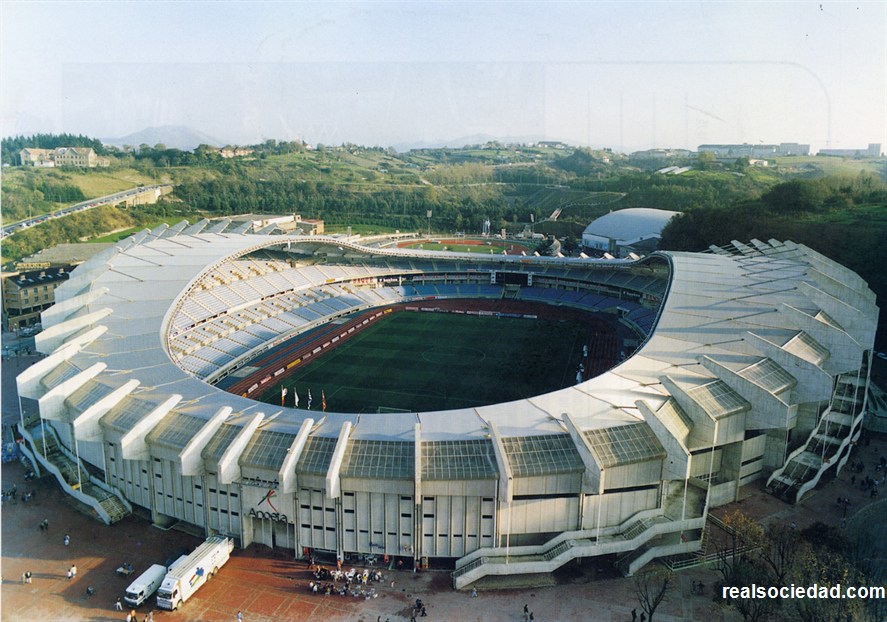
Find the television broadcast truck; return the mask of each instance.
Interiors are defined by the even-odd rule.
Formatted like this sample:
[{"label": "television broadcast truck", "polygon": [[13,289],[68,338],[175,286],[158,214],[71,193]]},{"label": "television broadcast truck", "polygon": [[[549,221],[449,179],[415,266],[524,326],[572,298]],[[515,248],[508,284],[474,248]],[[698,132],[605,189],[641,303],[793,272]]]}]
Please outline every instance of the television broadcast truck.
[{"label": "television broadcast truck", "polygon": [[187,555],[181,555],[168,569],[166,565],[158,564],[154,564],[134,581],[130,585],[126,590],[124,600],[130,607],[138,607],[155,593],[168,573],[174,570],[176,566],[187,559]]},{"label": "television broadcast truck", "polygon": [[217,573],[219,568],[227,562],[234,547],[233,539],[221,536],[214,536],[209,538],[189,555],[184,561],[176,563],[164,579],[157,593],[157,606],[162,609],[175,610],[196,592],[199,587]]}]

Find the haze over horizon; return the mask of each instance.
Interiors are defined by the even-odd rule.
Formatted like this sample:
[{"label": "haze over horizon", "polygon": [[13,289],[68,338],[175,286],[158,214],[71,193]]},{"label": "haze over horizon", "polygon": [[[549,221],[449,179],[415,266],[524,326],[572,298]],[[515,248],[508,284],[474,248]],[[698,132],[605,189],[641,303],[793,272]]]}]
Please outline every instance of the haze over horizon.
[{"label": "haze over horizon", "polygon": [[810,143],[813,148],[860,148],[875,141],[887,146],[887,2],[748,2],[438,3],[226,3],[204,2],[130,3],[0,2],[0,135],[68,132],[113,139],[158,126],[186,126],[230,144],[252,144],[268,139],[388,146],[449,143],[468,136],[529,137],[628,151],[657,147],[695,149],[700,143]]}]

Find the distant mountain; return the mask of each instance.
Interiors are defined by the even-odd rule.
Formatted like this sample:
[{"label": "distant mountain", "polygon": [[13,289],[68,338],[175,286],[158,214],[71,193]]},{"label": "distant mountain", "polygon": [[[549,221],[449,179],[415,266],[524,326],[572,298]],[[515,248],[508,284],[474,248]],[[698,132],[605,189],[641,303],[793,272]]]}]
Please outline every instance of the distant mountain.
[{"label": "distant mountain", "polygon": [[169,148],[179,149],[185,151],[190,151],[202,144],[218,147],[224,146],[224,142],[191,128],[180,126],[159,126],[145,129],[135,133],[119,138],[104,138],[100,140],[105,144],[121,147],[126,144],[136,147],[142,144],[146,144],[152,147],[157,144],[162,144]]}]

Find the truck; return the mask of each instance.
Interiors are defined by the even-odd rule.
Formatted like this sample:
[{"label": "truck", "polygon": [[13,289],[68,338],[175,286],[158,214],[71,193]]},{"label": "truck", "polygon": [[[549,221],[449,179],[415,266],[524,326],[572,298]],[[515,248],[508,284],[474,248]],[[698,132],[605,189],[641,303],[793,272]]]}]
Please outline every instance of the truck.
[{"label": "truck", "polygon": [[168,572],[168,568],[160,564],[153,564],[129,585],[125,592],[124,601],[132,607],[137,607],[140,605],[157,591]]},{"label": "truck", "polygon": [[133,607],[139,606],[156,592],[162,583],[167,574],[172,571],[188,557],[187,555],[181,555],[168,567],[163,564],[154,564],[134,581],[125,591],[124,601]]},{"label": "truck", "polygon": [[232,539],[222,536],[212,536],[194,550],[186,559],[174,564],[164,578],[157,592],[156,604],[159,608],[167,610],[176,610],[223,566],[228,560],[235,544]]}]

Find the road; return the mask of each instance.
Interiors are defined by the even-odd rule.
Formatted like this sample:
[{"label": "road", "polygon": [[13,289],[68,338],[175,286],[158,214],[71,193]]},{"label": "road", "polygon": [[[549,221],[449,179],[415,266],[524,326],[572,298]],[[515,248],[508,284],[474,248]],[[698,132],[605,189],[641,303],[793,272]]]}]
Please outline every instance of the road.
[{"label": "road", "polygon": [[26,219],[3,227],[0,239],[5,238],[19,231],[27,229],[52,219],[61,218],[71,214],[84,211],[105,205],[111,205],[125,200],[130,197],[146,191],[157,190],[168,187],[168,184],[158,184],[160,185],[142,186],[97,198],[87,200],[53,212]]}]

